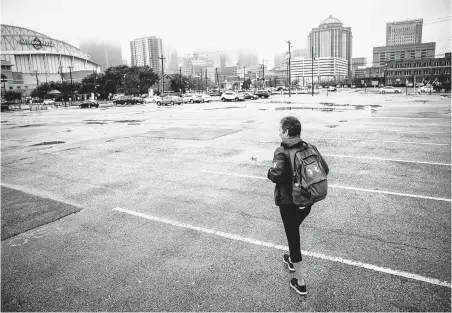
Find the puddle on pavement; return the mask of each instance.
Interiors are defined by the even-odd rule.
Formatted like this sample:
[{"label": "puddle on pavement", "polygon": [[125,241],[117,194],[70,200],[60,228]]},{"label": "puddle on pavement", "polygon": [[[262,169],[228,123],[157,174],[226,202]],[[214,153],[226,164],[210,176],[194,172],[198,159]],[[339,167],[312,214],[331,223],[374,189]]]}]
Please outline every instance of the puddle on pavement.
[{"label": "puddle on pavement", "polygon": [[330,128],[334,128],[340,125],[337,124],[335,125],[326,125],[326,127]]},{"label": "puddle on pavement", "polygon": [[46,126],[49,124],[26,124],[28,125],[24,125],[16,126],[21,128],[28,127],[35,127]]},{"label": "puddle on pavement", "polygon": [[320,111],[332,112],[333,111],[340,111],[334,108],[317,108],[299,107],[278,107],[274,109],[277,110],[295,110],[299,109],[303,110]]},{"label": "puddle on pavement", "polygon": [[347,120],[341,120],[338,122],[342,123],[343,122],[347,122]]},{"label": "puddle on pavement", "polygon": [[207,108],[202,110],[217,110],[226,109],[241,108],[246,108],[246,107],[230,106],[230,107],[214,108]]},{"label": "puddle on pavement", "polygon": [[374,108],[381,107],[381,105],[370,105],[371,108]]},{"label": "puddle on pavement", "polygon": [[47,142],[43,142],[36,144],[30,146],[36,146],[47,145],[62,144],[66,142],[64,141],[51,141]]},{"label": "puddle on pavement", "polygon": [[117,123],[140,123],[145,121],[143,120],[118,120],[113,122]]},{"label": "puddle on pavement", "polygon": [[326,106],[333,107],[352,107],[356,110],[363,110],[365,109],[365,105],[359,105],[341,104],[337,104],[330,102],[320,102],[319,104]]}]

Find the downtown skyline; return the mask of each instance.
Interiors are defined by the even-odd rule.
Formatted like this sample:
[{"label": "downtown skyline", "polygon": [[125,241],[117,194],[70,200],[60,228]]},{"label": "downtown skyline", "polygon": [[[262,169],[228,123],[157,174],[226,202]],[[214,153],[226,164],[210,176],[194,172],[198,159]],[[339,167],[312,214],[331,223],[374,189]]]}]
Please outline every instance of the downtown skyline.
[{"label": "downtown skyline", "polygon": [[[259,63],[264,59],[269,67],[274,65],[274,56],[287,50],[286,40],[291,40],[294,49],[305,49],[309,32],[331,14],[351,29],[353,33],[353,57],[365,57],[371,63],[373,47],[386,45],[386,22],[420,18],[424,18],[423,42],[436,42],[439,53],[449,39],[451,23],[450,18],[450,1],[438,0],[425,7],[422,1],[400,1],[396,3],[385,1],[394,9],[387,11],[385,3],[375,4],[369,3],[362,9],[359,1],[349,1],[338,3],[334,1],[326,1],[324,7],[329,9],[313,10],[295,1],[284,1],[276,7],[273,3],[251,1],[244,3],[233,0],[226,6],[212,6],[211,2],[197,0],[189,2],[175,1],[170,4],[132,0],[125,6],[115,1],[113,6],[107,6],[105,1],[78,1],[76,6],[64,6],[65,1],[45,0],[37,2],[26,0],[3,0],[2,5],[2,23],[29,28],[67,42],[78,47],[82,40],[93,36],[107,40],[120,42],[123,58],[130,64],[130,41],[142,37],[154,36],[162,39],[164,45],[170,45],[181,56],[196,51],[220,49],[230,56],[229,66],[238,62],[238,50],[247,49],[257,52]],[[93,23],[81,23],[75,27],[68,20],[68,15],[76,19],[87,15],[93,18]],[[158,12],[166,12],[170,14],[150,14],[148,8],[152,8]],[[248,14],[256,11],[257,7],[259,14]],[[450,43],[445,50],[450,52]],[[169,20],[164,16],[172,16]],[[143,9],[136,10],[137,6]],[[26,6],[29,10],[24,11]]]}]

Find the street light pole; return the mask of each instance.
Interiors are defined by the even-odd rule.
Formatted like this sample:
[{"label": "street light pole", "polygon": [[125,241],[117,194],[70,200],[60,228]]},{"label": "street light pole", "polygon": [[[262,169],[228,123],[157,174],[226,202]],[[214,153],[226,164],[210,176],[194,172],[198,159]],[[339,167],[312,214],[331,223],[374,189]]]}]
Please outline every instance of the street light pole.
[{"label": "street light pole", "polygon": [[311,56],[312,62],[312,66],[311,71],[312,69],[311,76],[311,88],[312,96],[314,96],[314,90],[313,73],[313,69],[314,53],[314,48],[312,44],[312,48],[311,46],[312,50],[310,51],[312,52]]},{"label": "street light pole", "polygon": [[159,59],[161,60],[162,77],[162,92],[161,96],[163,96],[164,92],[164,60],[167,59],[163,57],[163,53]]},{"label": "street light pole", "polygon": [[288,71],[289,88],[289,97],[291,97],[291,49],[290,51],[291,46],[291,42],[290,40],[285,42],[288,43],[289,53]]}]

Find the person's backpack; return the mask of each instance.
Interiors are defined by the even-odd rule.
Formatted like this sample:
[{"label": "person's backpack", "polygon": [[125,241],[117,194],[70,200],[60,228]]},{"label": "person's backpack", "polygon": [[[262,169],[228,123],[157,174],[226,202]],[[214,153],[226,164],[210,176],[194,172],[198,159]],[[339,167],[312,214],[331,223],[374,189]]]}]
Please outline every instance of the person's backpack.
[{"label": "person's backpack", "polygon": [[292,190],[293,203],[300,207],[305,207],[310,206],[319,201],[325,199],[328,189],[327,174],[322,164],[320,156],[316,148],[303,141],[301,148],[297,148],[294,152],[289,154],[291,157],[293,153],[293,158],[291,158],[291,163],[293,171]]}]

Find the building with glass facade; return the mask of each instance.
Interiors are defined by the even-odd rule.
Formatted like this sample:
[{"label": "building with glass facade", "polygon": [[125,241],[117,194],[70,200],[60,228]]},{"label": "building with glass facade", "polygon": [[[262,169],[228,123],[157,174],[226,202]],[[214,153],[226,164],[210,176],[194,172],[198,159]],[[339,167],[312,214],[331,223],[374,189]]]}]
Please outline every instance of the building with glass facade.
[{"label": "building with glass facade", "polygon": [[[163,56],[162,39],[153,36],[149,37],[146,37],[133,40],[130,42],[131,58],[131,66],[150,66],[155,72],[159,73],[162,71],[161,60],[162,59],[158,59]],[[169,61],[165,59],[163,63],[163,68],[166,68],[166,62]]]},{"label": "building with glass facade", "polygon": [[123,64],[121,46],[119,42],[109,42],[99,39],[86,39],[81,41],[79,45],[80,49],[88,53],[91,57],[92,61],[99,64],[104,70],[110,67],[121,65]]},{"label": "building with glass facade", "polygon": [[413,20],[409,20],[398,22],[392,22],[386,23],[386,46],[399,45],[414,44],[418,44],[422,42],[422,37],[423,19],[417,19]]},{"label": "building with glass facade", "polygon": [[291,81],[298,80],[303,85],[306,83],[310,84],[313,78],[315,84],[331,82],[338,83],[346,81],[348,77],[348,62],[346,59],[335,57],[327,57],[323,58],[315,58],[313,62],[311,58],[294,58],[291,62]]},{"label": "building with glass facade", "polygon": [[344,27],[341,21],[331,16],[331,15],[321,23],[318,28],[313,28],[308,36],[307,49],[307,55],[310,59],[313,53],[313,58],[340,58],[347,61],[347,73],[345,74],[347,78],[351,78],[352,74],[352,33],[350,27]]},{"label": "building with glass facade", "polygon": [[102,70],[99,64],[92,61],[89,54],[65,42],[50,37],[32,30],[20,27],[1,24],[1,69],[2,77],[6,75],[6,83],[1,85],[8,90],[19,90],[25,94],[27,94],[39,84],[44,82],[68,80],[72,79],[74,81],[80,80],[95,71],[99,72]]}]

